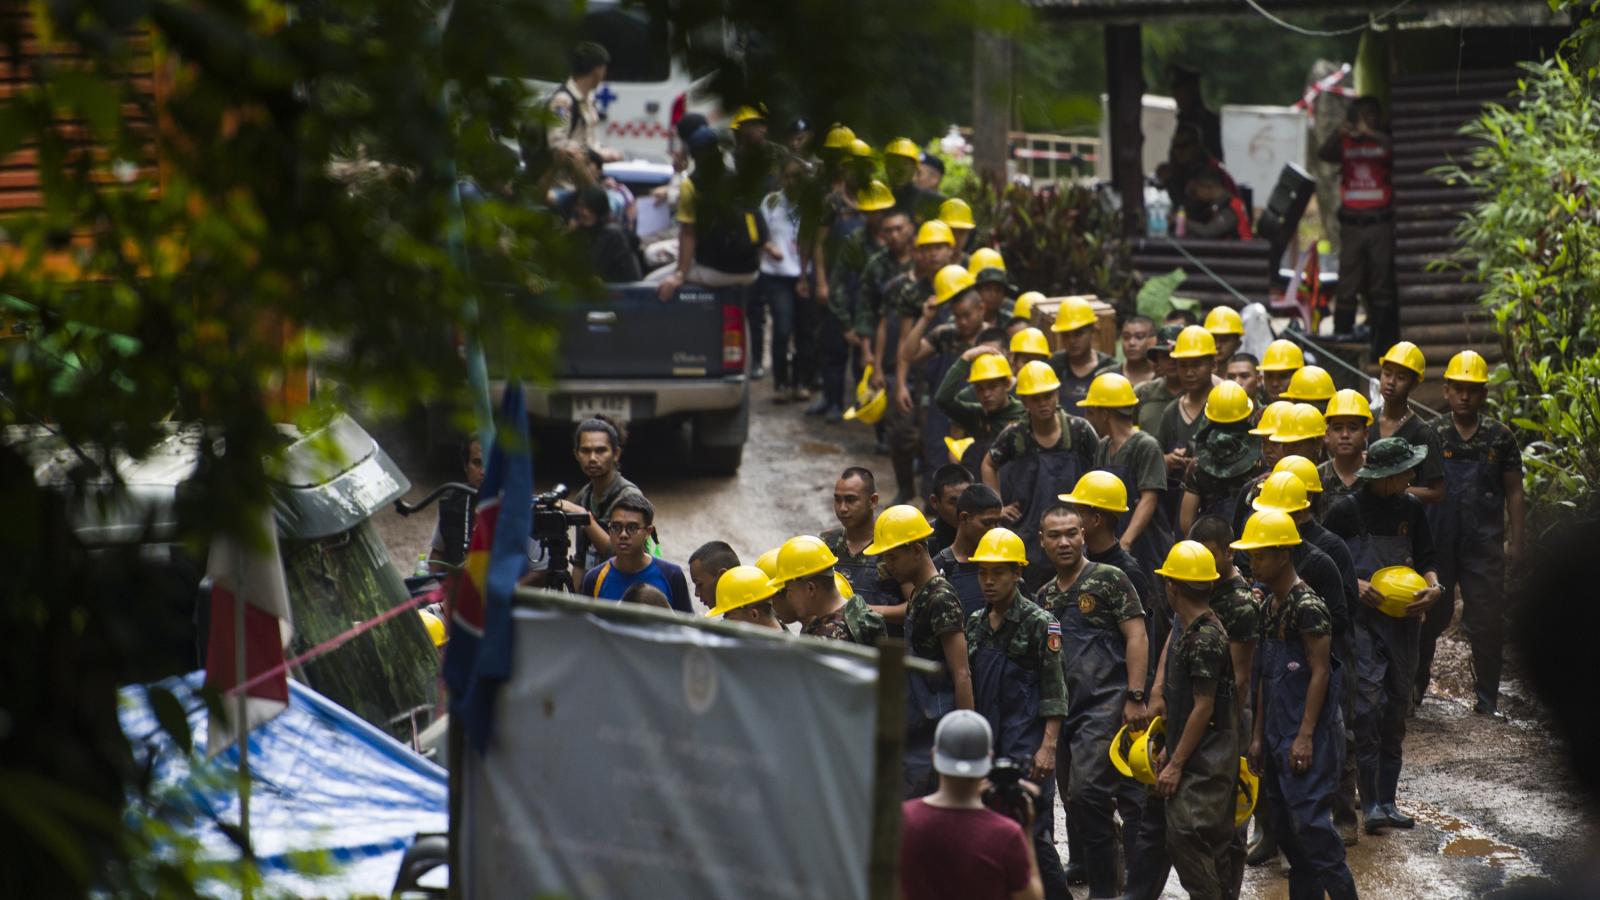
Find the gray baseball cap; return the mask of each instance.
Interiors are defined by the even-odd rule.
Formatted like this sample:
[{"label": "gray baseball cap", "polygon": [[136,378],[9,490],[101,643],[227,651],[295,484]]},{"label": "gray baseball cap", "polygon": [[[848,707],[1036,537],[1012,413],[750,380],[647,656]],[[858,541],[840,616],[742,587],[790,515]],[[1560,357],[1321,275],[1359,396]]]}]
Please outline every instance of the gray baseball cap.
[{"label": "gray baseball cap", "polygon": [[992,739],[990,726],[984,717],[971,710],[955,710],[942,717],[936,728],[934,743],[934,768],[939,773],[955,777],[978,778],[986,776],[991,769]]}]

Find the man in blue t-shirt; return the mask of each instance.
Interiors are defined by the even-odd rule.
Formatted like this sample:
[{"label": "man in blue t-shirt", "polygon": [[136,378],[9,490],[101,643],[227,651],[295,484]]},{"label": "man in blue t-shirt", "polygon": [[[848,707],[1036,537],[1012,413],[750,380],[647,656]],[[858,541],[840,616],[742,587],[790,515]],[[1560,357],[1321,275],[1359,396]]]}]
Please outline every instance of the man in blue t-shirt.
[{"label": "man in blue t-shirt", "polygon": [[685,613],[693,613],[686,577],[680,567],[649,555],[647,546],[654,515],[653,507],[641,494],[631,493],[620,497],[612,508],[607,528],[615,556],[585,573],[580,589],[581,594],[603,600],[620,601],[632,586],[641,583],[653,586],[669,598],[672,609]]}]

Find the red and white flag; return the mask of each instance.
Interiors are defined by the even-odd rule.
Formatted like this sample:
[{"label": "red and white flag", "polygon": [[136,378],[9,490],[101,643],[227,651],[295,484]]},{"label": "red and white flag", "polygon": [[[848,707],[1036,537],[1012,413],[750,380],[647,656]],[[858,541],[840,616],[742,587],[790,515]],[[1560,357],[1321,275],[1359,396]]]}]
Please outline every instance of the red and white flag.
[{"label": "red and white flag", "polygon": [[[269,506],[264,512],[255,546],[223,534],[212,541],[206,571],[212,583],[206,683],[222,696],[225,715],[208,717],[207,757],[213,757],[238,741],[238,697],[230,695],[236,685],[245,684],[245,730],[253,729],[283,711],[288,705],[288,685],[283,652],[293,633],[291,612],[277,540],[275,519]],[[245,659],[242,681],[236,650],[235,615],[242,600]],[[273,676],[258,677],[277,669]]]}]

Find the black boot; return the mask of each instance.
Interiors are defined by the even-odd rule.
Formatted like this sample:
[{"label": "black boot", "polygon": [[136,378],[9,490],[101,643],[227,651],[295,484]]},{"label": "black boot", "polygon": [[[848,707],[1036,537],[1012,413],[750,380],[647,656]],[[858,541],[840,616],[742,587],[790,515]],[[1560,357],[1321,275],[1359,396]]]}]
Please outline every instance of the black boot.
[{"label": "black boot", "polygon": [[1382,812],[1394,828],[1409,829],[1414,827],[1415,820],[1401,812],[1395,802],[1399,775],[1402,761],[1398,758],[1380,757],[1378,777],[1379,782],[1378,787],[1381,798]]},{"label": "black boot", "polygon": [[914,461],[912,457],[893,455],[892,461],[897,487],[897,492],[890,505],[900,505],[910,503],[915,496],[915,484]]}]

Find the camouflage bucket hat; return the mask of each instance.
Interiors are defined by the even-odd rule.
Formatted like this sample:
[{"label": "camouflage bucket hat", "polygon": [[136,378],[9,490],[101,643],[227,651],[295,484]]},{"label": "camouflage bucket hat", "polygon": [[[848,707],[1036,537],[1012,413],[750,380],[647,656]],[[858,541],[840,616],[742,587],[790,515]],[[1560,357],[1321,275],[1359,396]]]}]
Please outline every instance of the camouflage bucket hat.
[{"label": "camouflage bucket hat", "polygon": [[1178,335],[1182,331],[1182,326],[1174,325],[1164,325],[1157,332],[1156,343],[1147,350],[1147,358],[1152,358],[1158,354],[1170,354],[1173,348]]},{"label": "camouflage bucket hat", "polygon": [[1233,478],[1247,473],[1259,463],[1261,454],[1260,442],[1245,434],[1208,428],[1197,443],[1196,463],[1202,471],[1213,477],[1223,479]]},{"label": "camouflage bucket hat", "polygon": [[978,272],[975,277],[975,286],[987,284],[998,284],[1004,287],[1008,295],[1017,293],[1017,288],[1008,281],[1005,271],[994,267],[989,267]]},{"label": "camouflage bucket hat", "polygon": [[1428,454],[1427,446],[1415,445],[1400,437],[1389,437],[1375,442],[1367,449],[1365,465],[1357,471],[1357,477],[1365,479],[1381,479],[1407,471],[1421,464]]}]

